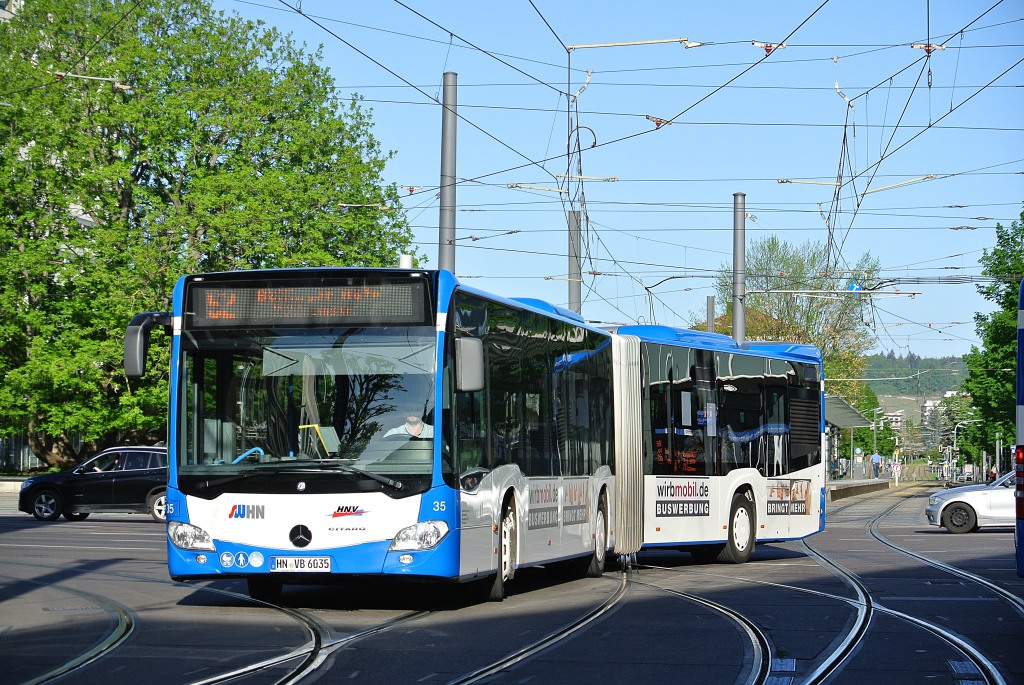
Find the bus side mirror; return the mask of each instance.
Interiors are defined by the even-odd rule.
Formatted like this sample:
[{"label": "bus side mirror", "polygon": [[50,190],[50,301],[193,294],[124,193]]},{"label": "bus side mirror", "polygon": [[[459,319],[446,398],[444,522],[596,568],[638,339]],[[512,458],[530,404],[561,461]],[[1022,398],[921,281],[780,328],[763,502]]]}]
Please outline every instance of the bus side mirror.
[{"label": "bus side mirror", "polygon": [[479,338],[465,337],[455,339],[456,385],[456,390],[462,392],[476,392],[482,390],[484,386],[484,370],[483,341]]},{"label": "bus side mirror", "polygon": [[124,357],[124,367],[126,375],[130,378],[141,378],[145,373],[151,329],[158,324],[169,326],[171,317],[169,312],[147,312],[134,316],[126,330]]}]

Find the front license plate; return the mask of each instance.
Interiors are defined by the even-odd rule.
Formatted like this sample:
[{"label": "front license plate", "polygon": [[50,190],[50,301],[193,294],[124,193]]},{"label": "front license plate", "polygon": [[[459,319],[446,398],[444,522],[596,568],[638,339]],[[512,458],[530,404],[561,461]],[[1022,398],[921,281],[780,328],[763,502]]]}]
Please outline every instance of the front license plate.
[{"label": "front license plate", "polygon": [[331,557],[323,557],[271,557],[269,567],[270,572],[331,572]]}]

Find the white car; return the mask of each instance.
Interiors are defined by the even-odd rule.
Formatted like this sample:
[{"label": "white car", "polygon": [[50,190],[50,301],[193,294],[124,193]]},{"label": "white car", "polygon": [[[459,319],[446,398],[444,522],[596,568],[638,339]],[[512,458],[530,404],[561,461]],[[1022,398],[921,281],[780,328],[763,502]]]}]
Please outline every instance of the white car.
[{"label": "white car", "polygon": [[969,485],[950,488],[930,496],[925,512],[930,524],[945,527],[950,533],[964,533],[971,532],[983,527],[1014,526],[1015,522],[1014,472],[1012,471],[990,483]]}]

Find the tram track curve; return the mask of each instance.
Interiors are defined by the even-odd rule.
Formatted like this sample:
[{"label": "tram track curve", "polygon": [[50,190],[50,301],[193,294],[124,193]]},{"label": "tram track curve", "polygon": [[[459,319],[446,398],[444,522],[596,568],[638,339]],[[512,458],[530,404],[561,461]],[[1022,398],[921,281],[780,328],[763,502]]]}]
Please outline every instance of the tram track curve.
[{"label": "tram track curve", "polygon": [[737,624],[745,633],[750,641],[753,654],[751,661],[751,667],[745,679],[741,681],[744,685],[762,685],[767,682],[771,676],[772,654],[772,645],[766,633],[753,621],[741,613],[725,605],[694,594],[660,586],[655,584],[637,581],[632,581],[634,584],[644,586],[683,598],[689,601],[703,606],[725,616]]},{"label": "tram track curve", "polygon": [[24,681],[21,685],[39,685],[52,682],[101,659],[114,651],[128,639],[135,629],[136,622],[130,609],[113,599],[94,593],[70,587],[62,583],[40,581],[15,577],[4,574],[2,577],[15,582],[25,583],[43,588],[51,589],[78,597],[98,605],[113,622],[113,628],[88,649],[43,673]]},{"label": "tram track curve", "polygon": [[477,682],[536,655],[571,637],[576,633],[607,614],[625,597],[628,588],[627,575],[624,571],[618,587],[602,604],[575,620],[568,623],[536,641],[492,663],[450,681],[448,685],[466,685]]},{"label": "tram track curve", "polygon": [[[870,634],[872,624],[877,616],[887,616],[907,623],[939,640],[966,660],[974,669],[967,669],[971,674],[972,682],[984,682],[990,685],[1005,685],[1006,681],[994,662],[969,640],[924,618],[886,606],[874,597],[870,587],[856,574],[805,539],[796,543],[810,559],[839,579],[851,590],[852,596],[746,577],[741,574],[728,574],[732,580],[809,594],[849,605],[855,613],[848,629],[833,639],[834,647],[825,655],[816,661],[809,673],[790,682],[814,685],[825,682],[843,670],[844,666],[857,654]],[[864,529],[871,537],[895,551],[964,580],[974,583],[997,595],[1011,605],[1015,611],[1024,615],[1024,600],[985,578],[903,547],[885,537],[879,529],[885,518],[910,498],[904,498],[871,517]],[[678,572],[678,569],[647,565],[643,568]],[[839,512],[845,511],[864,502],[860,501],[847,503]],[[867,497],[876,500],[883,495],[873,494]],[[720,574],[707,571],[701,573],[716,576]],[[688,567],[687,572],[693,572],[694,567]]]},{"label": "tram track curve", "polygon": [[884,545],[906,556],[924,563],[934,568],[982,587],[1009,603],[1020,615],[1024,618],[1024,600],[989,580],[981,576],[914,551],[894,542],[881,533],[879,529],[879,523],[884,516],[899,507],[904,502],[897,502],[892,507],[870,523],[869,530],[871,536]]},{"label": "tram track curve", "polygon": [[[254,599],[246,594],[212,586],[179,582],[125,573],[114,573],[94,570],[89,574],[123,581],[128,580],[189,588],[193,591],[226,597],[270,609],[285,616],[304,627],[309,636],[309,640],[285,653],[245,666],[197,680],[191,681],[191,685],[209,685],[234,682],[248,676],[275,668],[286,668],[286,672],[273,682],[278,685],[298,682],[315,671],[331,653],[355,641],[384,631],[414,619],[429,615],[431,611],[412,611],[345,635],[336,635],[332,627],[320,620],[314,613]],[[130,610],[109,597],[56,583],[24,579],[5,575],[8,579],[44,588],[50,588],[77,596],[101,606],[107,614],[116,620],[115,629],[88,650],[52,667],[46,672],[22,681],[17,685],[43,685],[57,680],[76,670],[113,656],[118,647],[122,646],[133,632],[137,624]],[[58,571],[58,567],[41,564],[31,564],[37,568]],[[287,667],[288,661],[300,660],[296,666]]]},{"label": "tram track curve", "polygon": [[[847,658],[853,655],[870,630],[871,615],[876,612],[899,619],[931,634],[964,656],[975,667],[977,675],[990,685],[1005,685],[1005,681],[998,668],[980,649],[963,637],[952,633],[946,628],[914,615],[884,606],[873,599],[870,590],[855,573],[849,571],[825,553],[804,540],[799,543],[820,563],[824,562],[859,595],[863,592],[862,600],[869,609],[862,629],[843,652],[842,657],[831,664],[823,664],[808,678],[807,683],[822,683],[832,674],[839,671]],[[994,593],[1011,604],[1015,611],[1024,615],[1024,602],[1018,597],[982,577],[908,549],[889,540],[879,530],[880,522],[912,497],[904,497],[874,516],[865,527],[868,534],[878,542],[895,551],[936,569],[976,584]],[[885,495],[874,495],[872,499],[880,498]]]},{"label": "tram track curve", "polygon": [[[332,655],[360,640],[379,635],[403,624],[430,616],[430,611],[411,611],[343,635],[322,616],[320,602],[314,610],[256,602],[243,593],[205,585],[176,582],[152,576],[92,569],[88,572],[108,578],[186,587],[195,592],[211,592],[276,611],[301,624],[307,636],[291,634],[292,648],[284,644],[285,653],[204,678],[180,681],[198,684],[238,682],[256,674],[275,683],[291,683],[314,679],[330,672]],[[850,662],[873,629],[873,619],[884,616],[899,620],[940,640],[978,670],[972,681],[1003,685],[1008,681],[997,665],[967,639],[924,617],[882,605],[868,586],[861,584],[862,595],[852,586],[852,597],[832,583],[834,593],[742,577],[744,566],[735,566],[729,579],[811,593],[849,605],[861,630],[851,629],[834,639],[835,647],[826,658],[805,664],[804,675],[788,680],[794,683],[826,683]],[[446,682],[459,683],[484,682],[493,676],[544,653],[605,618],[629,594],[620,587],[598,607],[577,607],[577,616],[528,645],[518,645],[502,658],[492,653],[493,663],[470,670]],[[902,546],[885,535],[886,519],[914,497],[902,496],[898,502],[862,516],[856,515],[845,525],[864,529],[870,538],[889,549],[1001,596],[1017,614],[1024,615],[1024,601],[987,579]],[[113,655],[139,628],[130,608],[124,607],[131,628],[119,639],[106,638],[110,643],[101,654],[81,654],[24,683],[47,683]],[[700,595],[659,586],[624,577],[617,580],[617,586],[649,587],[693,601],[704,600]],[[751,667],[738,682],[755,685],[772,679],[767,669]],[[756,660],[771,664],[773,648],[770,630]],[[858,575],[841,566],[831,575],[859,580]],[[87,593],[90,602],[117,602],[101,594]],[[34,586],[66,590],[58,583],[31,581]],[[839,565],[841,560],[816,548],[815,553]],[[898,494],[891,492],[858,498],[876,500]],[[688,566],[686,572],[710,573],[710,568]],[[847,511],[864,501],[846,503],[834,513]],[[808,545],[807,555],[823,568],[829,567],[811,553]],[[54,571],[63,567],[53,565],[37,565]],[[717,575],[731,567],[716,567]],[[25,579],[4,575],[20,582]]]},{"label": "tram track curve", "polygon": [[[301,609],[254,599],[247,594],[213,586],[179,582],[126,573],[93,570],[90,575],[125,581],[133,581],[183,587],[205,594],[213,594],[274,611],[301,625],[309,638],[281,654],[199,679],[188,680],[189,685],[214,685],[243,681],[250,676],[280,670],[273,680],[276,685],[288,685],[326,674],[320,669],[334,653],[361,640],[372,637],[436,613],[434,609],[410,611],[345,634],[337,634],[334,628],[319,618],[315,610]],[[541,639],[523,646],[502,657],[453,679],[452,683],[475,683],[514,665],[523,662],[569,638],[610,612],[625,597],[628,586],[624,573],[615,590],[599,605],[550,632]],[[114,632],[103,640],[99,646],[51,668],[45,673],[21,682],[17,685],[42,685],[52,682],[77,669],[115,656],[116,649],[124,643],[136,623],[127,608],[120,607],[121,623],[129,629]],[[16,581],[29,582],[39,587],[51,587],[77,595],[97,604],[111,607],[111,615],[119,605],[111,599],[98,594],[38,581],[28,581],[11,577]],[[37,568],[51,570],[57,567],[43,564],[30,564]]]}]

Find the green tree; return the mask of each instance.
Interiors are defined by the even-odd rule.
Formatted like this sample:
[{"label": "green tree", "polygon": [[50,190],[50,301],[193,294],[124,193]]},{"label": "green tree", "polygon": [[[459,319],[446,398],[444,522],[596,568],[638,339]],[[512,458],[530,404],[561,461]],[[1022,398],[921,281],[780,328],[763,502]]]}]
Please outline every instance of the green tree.
[{"label": "green tree", "polygon": [[991,281],[978,286],[979,293],[997,308],[992,313],[975,315],[975,329],[981,341],[981,347],[974,346],[964,357],[968,372],[963,384],[963,390],[970,395],[984,427],[977,436],[981,447],[993,454],[997,436],[1002,434],[1004,444],[1012,443],[1015,435],[1015,394],[1018,308],[1019,287],[1024,271],[1024,210],[1019,221],[1013,221],[1009,227],[996,224],[996,244],[991,250],[985,249],[979,261],[984,275],[992,277]]},{"label": "green tree", "polygon": [[166,410],[166,346],[154,345],[152,371],[142,382],[128,382],[121,367],[124,328],[135,312],[168,308],[174,282],[182,273],[285,266],[392,265],[399,253],[410,252],[411,236],[394,185],[384,187],[380,176],[389,157],[371,134],[371,119],[356,97],[342,101],[319,57],[271,28],[213,11],[206,0],[186,4],[165,0],[89,0],[75,4],[58,0],[32,0],[0,27],[0,44],[7,59],[0,80],[0,120],[0,405],[0,433],[27,430],[34,453],[49,465],[65,465],[112,442],[145,440],[147,432],[164,427]]},{"label": "green tree", "polygon": [[[787,243],[773,235],[747,245],[745,257],[745,308],[747,315],[746,338],[751,339],[771,339],[814,344],[823,352],[826,378],[839,379],[863,378],[864,356],[873,344],[872,334],[865,324],[862,310],[866,296],[847,292],[844,286],[850,271],[845,269],[840,277],[828,263],[827,252],[820,243],[809,241],[797,246]],[[829,394],[842,395],[855,407],[871,409],[878,402],[861,381],[830,381],[825,385]],[[879,269],[878,260],[865,253],[850,270],[857,274],[856,279],[865,291],[872,287]],[[715,283],[716,301],[726,303],[727,313],[731,312],[732,292],[732,265],[723,264]]]}]

